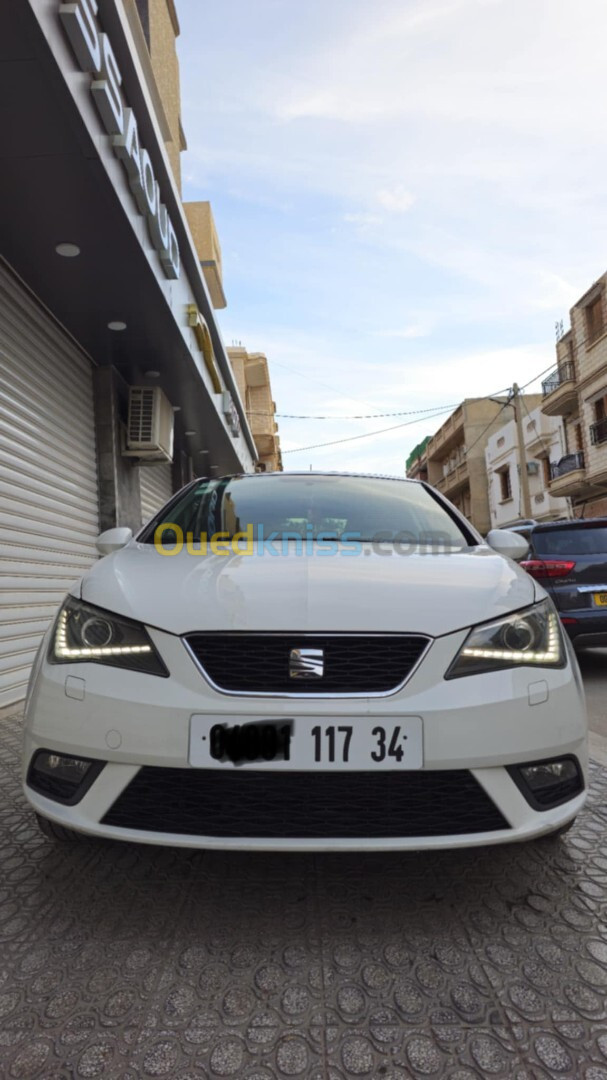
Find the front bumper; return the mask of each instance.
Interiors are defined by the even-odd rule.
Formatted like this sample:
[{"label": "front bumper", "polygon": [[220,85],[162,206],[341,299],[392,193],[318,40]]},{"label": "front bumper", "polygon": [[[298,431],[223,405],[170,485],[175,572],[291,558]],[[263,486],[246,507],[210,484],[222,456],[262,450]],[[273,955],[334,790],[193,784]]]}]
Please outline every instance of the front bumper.
[{"label": "front bumper", "polygon": [[[580,683],[570,665],[561,670],[518,669],[445,682],[442,677],[466,635],[464,631],[435,640],[426,658],[400,693],[385,698],[294,700],[231,698],[215,691],[206,682],[178,637],[156,631],[149,631],[172,676],[167,679],[89,664],[48,665],[42,652],[27,708],[24,763],[25,795],[39,814],[73,829],[96,836],[179,847],[210,847],[273,850],[395,850],[468,846],[524,840],[550,832],[574,818],[585,801],[584,792],[562,804],[543,811],[534,810],[508,773],[508,766],[573,754],[587,779],[586,716]],[[175,815],[162,813],[162,798],[150,802],[159,810],[150,828],[130,828],[114,811],[134,783],[171,771],[180,772],[182,792],[169,797],[184,798],[185,781],[196,789],[212,789],[216,799],[234,807],[244,795],[244,786],[271,793],[281,786],[269,774],[237,769],[207,777],[189,764],[188,751],[191,716],[203,712],[233,724],[254,719],[320,715],[355,722],[357,717],[377,717],[379,723],[411,714],[423,718],[423,769],[405,773],[325,773],[322,782],[314,772],[298,781],[288,772],[280,772],[286,791],[299,787],[301,801],[315,807],[325,805],[324,826],[311,835],[272,835],[234,824],[232,835],[209,828],[186,832],[170,827]],[[420,798],[440,802],[441,774],[447,784],[463,773],[496,811],[489,828],[456,832],[448,822],[443,832],[424,828],[404,836],[394,824],[394,799],[398,802],[398,784],[408,785],[408,794],[423,781]],[[29,762],[40,748],[105,761],[105,767],[77,805],[63,805],[32,790],[25,782]],[[366,794],[373,805],[367,828],[360,818],[360,834],[336,835],[336,797],[350,798],[353,808]],[[378,824],[377,805],[386,809],[386,835]],[[283,798],[274,800],[284,819],[290,811]],[[199,821],[213,821],[207,812]]]}]

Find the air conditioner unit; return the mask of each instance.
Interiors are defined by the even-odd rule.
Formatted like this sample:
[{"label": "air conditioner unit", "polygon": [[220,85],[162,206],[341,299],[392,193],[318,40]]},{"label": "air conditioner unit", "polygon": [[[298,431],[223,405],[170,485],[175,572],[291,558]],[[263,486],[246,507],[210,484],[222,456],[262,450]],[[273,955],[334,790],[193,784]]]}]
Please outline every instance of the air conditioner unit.
[{"label": "air conditioner unit", "polygon": [[152,461],[172,461],[173,452],[174,415],[172,406],[160,387],[136,387],[129,388],[129,400],[126,448],[123,452],[124,456],[135,457]]},{"label": "air conditioner unit", "polygon": [[535,461],[527,461],[527,474],[531,476],[539,474],[539,462]]}]

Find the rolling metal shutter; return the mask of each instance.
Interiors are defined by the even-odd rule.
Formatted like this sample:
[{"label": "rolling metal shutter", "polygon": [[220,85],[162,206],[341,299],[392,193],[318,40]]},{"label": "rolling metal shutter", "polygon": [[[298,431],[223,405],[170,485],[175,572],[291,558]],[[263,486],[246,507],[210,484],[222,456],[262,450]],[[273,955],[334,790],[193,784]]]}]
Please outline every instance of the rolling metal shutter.
[{"label": "rolling metal shutter", "polygon": [[98,533],[98,503],[92,375],[91,362],[0,259],[0,708],[24,698],[30,667],[41,637],[69,587],[97,557],[94,541]]},{"label": "rolling metal shutter", "polygon": [[170,464],[159,463],[154,465],[140,466],[140,484],[142,523],[146,522],[158,512],[158,510],[173,496],[172,468]]}]

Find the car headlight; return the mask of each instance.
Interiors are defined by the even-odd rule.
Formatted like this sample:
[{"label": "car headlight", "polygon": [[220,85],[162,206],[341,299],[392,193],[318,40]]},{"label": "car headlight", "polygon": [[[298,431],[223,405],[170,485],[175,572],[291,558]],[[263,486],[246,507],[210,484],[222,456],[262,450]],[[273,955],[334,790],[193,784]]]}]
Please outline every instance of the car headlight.
[{"label": "car headlight", "polygon": [[136,622],[95,607],[69,596],[60,611],[53,631],[48,659],[54,663],[94,662],[167,677],[169,673],[143,626]]},{"label": "car headlight", "polygon": [[473,628],[446,674],[447,679],[523,666],[562,668],[566,663],[566,654],[563,646],[558,617],[550,600],[545,600],[529,608],[512,614],[504,618]]}]

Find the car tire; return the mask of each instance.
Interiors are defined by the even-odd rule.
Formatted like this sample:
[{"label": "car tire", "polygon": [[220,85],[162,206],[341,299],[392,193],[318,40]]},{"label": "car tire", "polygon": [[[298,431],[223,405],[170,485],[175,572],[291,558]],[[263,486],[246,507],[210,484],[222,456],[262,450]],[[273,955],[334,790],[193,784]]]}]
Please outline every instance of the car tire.
[{"label": "car tire", "polygon": [[82,834],[58,824],[36,813],[36,819],[40,830],[45,837],[56,842],[72,842],[79,841],[83,838]]}]

